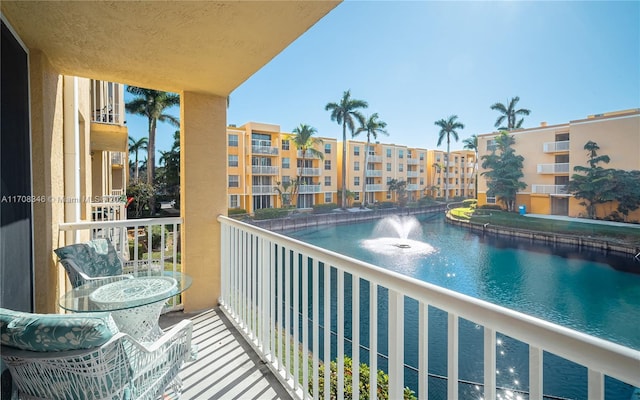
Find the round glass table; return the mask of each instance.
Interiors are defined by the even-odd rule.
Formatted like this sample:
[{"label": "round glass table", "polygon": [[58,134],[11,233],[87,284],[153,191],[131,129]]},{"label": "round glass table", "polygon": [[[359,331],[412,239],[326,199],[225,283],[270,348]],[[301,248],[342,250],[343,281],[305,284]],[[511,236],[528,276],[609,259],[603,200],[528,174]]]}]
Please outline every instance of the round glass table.
[{"label": "round glass table", "polygon": [[59,299],[59,306],[67,311],[83,312],[109,311],[118,326],[119,330],[139,340],[152,340],[162,335],[162,331],[159,327],[158,322],[159,316],[167,300],[182,293],[192,285],[192,278],[181,272],[166,272],[155,274],[130,275],[116,280],[92,282],[72,289]]}]

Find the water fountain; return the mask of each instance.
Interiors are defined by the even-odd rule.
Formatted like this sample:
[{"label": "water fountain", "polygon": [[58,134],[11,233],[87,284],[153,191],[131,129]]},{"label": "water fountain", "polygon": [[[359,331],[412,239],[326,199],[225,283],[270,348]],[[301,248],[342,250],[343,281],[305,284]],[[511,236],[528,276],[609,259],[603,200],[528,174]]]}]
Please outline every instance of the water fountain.
[{"label": "water fountain", "polygon": [[371,239],[365,239],[361,241],[362,247],[378,254],[394,256],[399,255],[409,255],[414,256],[427,255],[433,253],[436,249],[429,244],[422,241],[423,232],[419,221],[413,216],[389,216],[379,221],[374,228]]}]

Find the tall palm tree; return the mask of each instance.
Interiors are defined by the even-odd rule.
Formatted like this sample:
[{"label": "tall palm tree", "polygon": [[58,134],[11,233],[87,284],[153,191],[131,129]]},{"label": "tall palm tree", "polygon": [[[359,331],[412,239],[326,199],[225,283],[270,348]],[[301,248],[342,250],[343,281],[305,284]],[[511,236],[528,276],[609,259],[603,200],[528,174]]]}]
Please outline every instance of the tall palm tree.
[{"label": "tall palm tree", "polygon": [[343,92],[343,96],[339,103],[331,102],[325,106],[325,111],[331,111],[331,119],[342,125],[343,130],[342,179],[342,191],[341,195],[342,207],[346,208],[346,165],[347,153],[346,130],[348,126],[353,135],[355,128],[354,117],[363,125],[364,117],[357,109],[367,108],[369,104],[365,101],[351,98],[350,90]]},{"label": "tall palm tree", "polygon": [[472,150],[475,154],[474,176],[475,188],[475,196],[477,196],[477,189],[478,183],[477,179],[478,167],[478,138],[476,134],[474,134],[470,137],[463,140],[464,145],[464,149]]},{"label": "tall palm tree", "polygon": [[305,162],[307,154],[323,159],[324,159],[324,154],[319,150],[314,147],[323,145],[323,140],[313,136],[318,131],[309,125],[301,123],[298,127],[294,128],[292,132],[294,134],[290,138],[291,141],[296,148],[302,152],[302,159],[299,167],[298,168],[298,176],[296,184],[293,191],[293,196],[296,197],[296,206],[298,203],[299,189],[299,185],[303,184],[302,177],[305,166]]},{"label": "tall palm tree", "polygon": [[179,128],[180,124],[179,119],[171,115],[165,113],[166,109],[180,104],[180,100],[179,95],[155,90],[142,88],[134,86],[128,86],[127,91],[136,97],[125,105],[127,111],[131,113],[147,117],[148,119],[148,132],[149,134],[147,148],[148,153],[147,160],[147,183],[153,184],[155,176],[155,160],[156,132],[157,122],[167,122]]},{"label": "tall palm tree", "polygon": [[435,125],[441,128],[439,132],[439,138],[437,144],[438,148],[446,136],[447,141],[447,159],[445,173],[445,202],[448,202],[448,185],[450,161],[450,140],[452,136],[457,143],[459,137],[458,136],[457,129],[464,129],[464,124],[455,120],[459,119],[457,115],[451,115],[446,119],[442,119],[435,121]]},{"label": "tall palm tree", "polygon": [[[509,100],[508,106],[498,102],[489,107],[493,110],[499,111],[501,114],[497,119],[494,126],[500,130],[510,131],[514,129],[519,129],[522,127],[523,119],[516,121],[518,115],[529,115],[531,110],[522,108],[516,110],[516,105],[520,99],[517,96]],[[507,125],[503,125],[506,119]]]},{"label": "tall palm tree", "polygon": [[368,169],[369,149],[372,136],[375,141],[379,134],[388,135],[388,133],[385,129],[387,124],[379,119],[378,113],[374,113],[367,118],[361,126],[353,135],[353,137],[357,136],[361,133],[366,132],[367,143],[365,150],[365,159],[363,177],[363,187],[362,185],[363,195],[362,207],[366,206],[366,174]]},{"label": "tall palm tree", "polygon": [[139,178],[139,150],[147,150],[148,142],[148,137],[143,137],[137,140],[131,136],[129,136],[129,153],[134,154],[135,160],[135,182],[138,182]]}]

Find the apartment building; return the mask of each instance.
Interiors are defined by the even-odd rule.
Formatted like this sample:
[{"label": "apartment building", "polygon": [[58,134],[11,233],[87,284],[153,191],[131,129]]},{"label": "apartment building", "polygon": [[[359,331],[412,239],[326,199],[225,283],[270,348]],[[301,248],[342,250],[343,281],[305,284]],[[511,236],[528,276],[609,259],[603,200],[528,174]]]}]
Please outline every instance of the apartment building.
[{"label": "apartment building", "polygon": [[[586,216],[585,207],[571,195],[567,193],[567,184],[574,173],[574,166],[588,166],[588,156],[584,146],[588,141],[596,142],[600,148],[597,154],[610,156],[610,162],[605,168],[628,170],[640,170],[640,109],[634,109],[587,116],[587,118],[556,125],[548,125],[544,122],[538,127],[519,130],[511,133],[515,141],[514,148],[517,154],[524,157],[523,174],[522,181],[528,186],[517,194],[516,201],[518,205],[525,205],[528,212],[542,214],[564,215],[574,217]],[[478,149],[480,156],[491,153],[497,133],[478,135]],[[478,204],[496,203],[496,198],[487,196],[487,187],[485,179],[479,179]],[[611,203],[598,208],[598,217],[605,217],[618,207]],[[636,210],[629,219],[640,219],[640,211]]]},{"label": "apartment building", "polygon": [[[323,141],[316,149],[322,154],[322,158],[296,148],[291,138],[293,134],[289,132],[282,132],[279,125],[251,122],[238,127],[231,126],[227,128],[229,208],[240,208],[252,212],[260,208],[280,207],[289,202],[299,208],[310,208],[317,204],[335,203],[337,188],[337,143],[336,139],[318,137]],[[297,197],[291,200],[289,183],[295,180],[300,180]]]},{"label": "apartment building", "polygon": [[475,152],[468,150],[455,150],[450,152],[450,163],[447,157],[447,152],[439,150],[427,150],[427,169],[428,185],[426,189],[427,193],[434,197],[445,197],[446,191],[448,191],[448,198],[461,197],[474,198],[476,189],[476,173],[477,169]]}]

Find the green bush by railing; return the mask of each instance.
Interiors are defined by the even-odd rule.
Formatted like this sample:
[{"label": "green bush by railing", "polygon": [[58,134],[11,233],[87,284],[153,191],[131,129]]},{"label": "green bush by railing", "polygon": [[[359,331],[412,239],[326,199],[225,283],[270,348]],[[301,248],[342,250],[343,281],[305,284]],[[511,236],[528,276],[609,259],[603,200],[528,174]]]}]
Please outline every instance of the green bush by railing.
[{"label": "green bush by railing", "polygon": [[338,208],[338,205],[335,203],[328,203],[326,204],[317,204],[313,205],[313,213],[316,214],[322,214],[331,212],[333,210]]},{"label": "green bush by railing", "polygon": [[478,209],[497,210],[502,210],[502,208],[500,205],[494,204],[486,204],[479,207],[478,208]]},{"label": "green bush by railing", "polygon": [[397,206],[394,202],[379,202],[377,203],[376,204],[376,208],[383,209],[393,208]]},{"label": "green bush by railing", "polygon": [[262,220],[269,219],[282,218],[288,216],[291,212],[295,210],[292,206],[288,208],[267,208],[255,210],[254,215],[254,220]]},{"label": "green bush by railing", "polygon": [[232,209],[228,209],[228,216],[232,216],[237,215],[247,214],[247,212],[245,209],[237,208],[230,208]]}]

